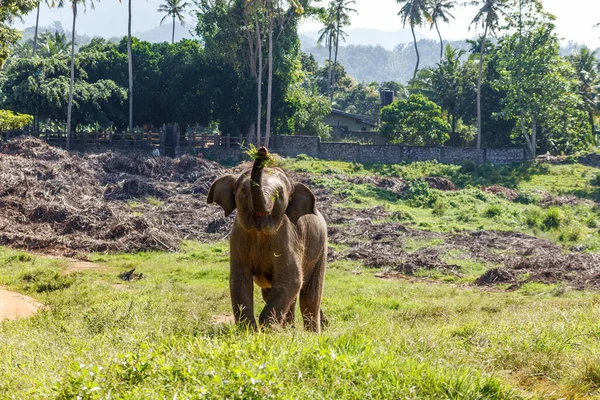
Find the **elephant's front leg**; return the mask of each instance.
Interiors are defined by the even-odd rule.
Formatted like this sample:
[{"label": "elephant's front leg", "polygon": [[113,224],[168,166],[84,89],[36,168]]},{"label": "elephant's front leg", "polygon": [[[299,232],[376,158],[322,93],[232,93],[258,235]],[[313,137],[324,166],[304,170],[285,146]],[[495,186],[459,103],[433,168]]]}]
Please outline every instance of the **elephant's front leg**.
[{"label": "elephant's front leg", "polygon": [[267,303],[260,315],[259,320],[260,325],[275,323],[293,322],[293,313],[290,318],[290,309],[295,302],[302,286],[302,274],[299,266],[287,264],[275,268],[276,272],[272,282],[272,286],[268,291],[268,298],[265,299]]},{"label": "elephant's front leg", "polygon": [[230,292],[234,316],[236,323],[246,324],[254,329],[258,328],[254,317],[253,300],[253,283],[252,276],[249,269],[241,267],[238,263],[234,263],[232,262],[230,270]]}]

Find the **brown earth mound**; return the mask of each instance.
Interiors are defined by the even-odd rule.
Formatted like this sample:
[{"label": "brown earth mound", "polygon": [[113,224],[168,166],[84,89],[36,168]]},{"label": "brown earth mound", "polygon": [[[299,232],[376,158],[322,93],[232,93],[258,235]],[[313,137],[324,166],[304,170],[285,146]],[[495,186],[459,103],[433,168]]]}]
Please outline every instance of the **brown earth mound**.
[{"label": "brown earth mound", "polygon": [[39,140],[28,138],[18,138],[8,142],[0,156],[0,244],[24,249],[71,255],[80,252],[100,252],[160,250],[176,250],[183,239],[211,240],[226,235],[227,231],[221,214],[206,205],[206,194],[210,184],[221,172],[222,168],[216,163],[187,156],[180,159],[156,158],[144,152],[108,152],[97,154],[73,154],[50,146]]}]

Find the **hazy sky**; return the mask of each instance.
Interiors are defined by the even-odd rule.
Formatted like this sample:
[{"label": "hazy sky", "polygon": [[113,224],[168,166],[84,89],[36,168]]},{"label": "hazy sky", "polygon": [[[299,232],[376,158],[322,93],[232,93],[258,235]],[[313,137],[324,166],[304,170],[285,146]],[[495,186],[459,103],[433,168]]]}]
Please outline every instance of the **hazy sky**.
[{"label": "hazy sky", "polygon": [[[600,0],[543,0],[545,9],[557,16],[557,30],[560,37],[582,43],[594,48],[600,47],[600,28],[593,29],[593,25],[600,22]],[[127,11],[126,0],[121,3],[115,0],[106,0],[96,4],[95,11],[89,8],[85,14],[81,13],[77,23],[77,32],[89,35],[99,35],[109,37],[125,35],[127,28]],[[356,0],[357,15],[352,16],[352,27],[371,28],[387,31],[394,31],[401,28],[400,18],[397,14],[399,7],[395,0]],[[162,16],[156,11],[162,0],[133,0],[133,32],[142,32],[157,26]],[[448,25],[441,25],[442,36],[449,39],[460,39],[474,36],[476,31],[468,29],[469,24],[476,11],[475,7],[458,7],[452,12],[457,18]],[[66,29],[71,29],[71,9],[51,10],[42,5],[40,25],[48,25],[53,21],[61,21]],[[321,26],[313,21],[305,21],[301,27],[302,31],[318,30]],[[35,24],[35,12],[25,17],[25,24],[18,23],[19,28]],[[425,28],[420,31],[427,36],[435,38],[435,33]],[[192,27],[195,23],[190,15],[187,26]]]}]

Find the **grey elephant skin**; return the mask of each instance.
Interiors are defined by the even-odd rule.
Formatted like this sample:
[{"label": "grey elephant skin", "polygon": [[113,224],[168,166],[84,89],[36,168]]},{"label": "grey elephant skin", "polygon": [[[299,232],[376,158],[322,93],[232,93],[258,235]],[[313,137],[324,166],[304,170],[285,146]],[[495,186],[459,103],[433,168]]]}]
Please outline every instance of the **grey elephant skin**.
[{"label": "grey elephant skin", "polygon": [[239,176],[227,175],[220,178],[212,184],[208,197],[208,204],[216,203],[223,208],[227,217],[237,208],[237,213],[230,236],[230,292],[235,321],[257,329],[254,313],[253,282],[260,287],[266,305],[259,316],[259,325],[280,324],[293,324],[296,305],[298,297],[305,328],[310,331],[319,332],[325,320],[321,310],[321,303],[327,257],[327,228],[325,220],[317,208],[314,194],[302,183],[293,183],[282,169],[265,166],[267,150],[263,147],[252,167],[245,170]]}]

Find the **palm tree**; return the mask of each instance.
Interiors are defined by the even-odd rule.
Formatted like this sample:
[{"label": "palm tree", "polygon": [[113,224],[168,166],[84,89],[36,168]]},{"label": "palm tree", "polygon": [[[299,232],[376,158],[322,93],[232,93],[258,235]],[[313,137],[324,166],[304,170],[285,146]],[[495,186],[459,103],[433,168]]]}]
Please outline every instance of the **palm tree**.
[{"label": "palm tree", "polygon": [[52,57],[58,55],[68,54],[71,44],[68,40],[66,34],[62,32],[55,31],[53,35],[48,31],[39,36],[40,48],[41,46],[40,53],[42,57]]},{"label": "palm tree", "polygon": [[317,42],[320,46],[324,42],[328,49],[328,64],[327,62],[328,70],[327,94],[330,98],[331,90],[332,68],[332,55],[333,43],[335,34],[336,26],[336,22],[334,18],[335,14],[335,10],[333,8],[333,4],[330,4],[328,11],[321,16],[321,21],[324,25],[324,28],[319,31],[319,37]]},{"label": "palm tree", "polygon": [[36,52],[37,48],[38,33],[39,23],[40,8],[42,0],[38,0],[37,7],[36,20],[34,34],[33,44],[32,57],[35,57]]},{"label": "palm tree", "polygon": [[435,26],[437,32],[440,40],[440,59],[444,58],[443,57],[444,47],[438,24],[438,19],[448,24],[450,18],[454,19],[454,16],[448,11],[454,7],[454,1],[438,0],[432,0],[431,7],[429,11],[429,17],[431,24],[430,30]]},{"label": "palm tree", "polygon": [[158,7],[158,12],[167,14],[161,19],[160,24],[162,24],[167,17],[172,17],[173,28],[172,33],[172,44],[174,43],[175,27],[175,21],[177,17],[182,26],[185,25],[185,18],[184,14],[186,10],[186,8],[191,4],[182,0],[166,0],[166,2]]},{"label": "palm tree", "polygon": [[128,69],[129,91],[129,133],[133,135],[133,71],[132,48],[132,37],[131,33],[132,11],[132,0],[128,0],[128,58]]},{"label": "palm tree", "polygon": [[405,27],[407,22],[410,24],[414,44],[417,58],[416,64],[413,76],[413,79],[416,78],[420,61],[420,57],[414,30],[415,26],[421,26],[425,19],[429,19],[427,7],[428,0],[397,0],[398,4],[404,4],[398,14],[402,17],[403,27]]},{"label": "palm tree", "polygon": [[340,36],[344,39],[347,35],[342,28],[350,24],[350,12],[357,12],[357,10],[350,7],[351,4],[356,4],[356,0],[333,0],[331,4],[330,9],[335,12],[334,19],[335,17],[335,39],[334,43],[335,51],[333,69],[331,83],[331,87],[330,100],[332,100],[336,77],[335,76],[336,70]]},{"label": "palm tree", "polygon": [[598,64],[595,53],[585,46],[580,51],[570,56],[569,61],[574,68],[579,79],[579,85],[576,91],[582,99],[586,110],[588,113],[593,135],[595,132],[594,117],[597,111],[597,108],[600,101],[600,74],[598,68]]},{"label": "palm tree", "polygon": [[[57,7],[61,8],[64,7],[65,3],[68,2],[72,5],[73,18],[71,44],[71,54],[70,75],[69,96],[67,114],[67,125],[66,129],[67,133],[66,140],[66,149],[70,151],[71,124],[73,97],[73,92],[75,69],[75,35],[76,29],[77,7],[78,2],[79,3],[83,4],[85,10],[86,5],[86,0],[59,0]],[[89,0],[91,7],[94,8],[93,0]]]},{"label": "palm tree", "polygon": [[479,61],[479,65],[477,89],[477,116],[478,120],[477,139],[477,150],[481,149],[481,90],[482,82],[483,60],[483,56],[488,32],[494,33],[498,27],[501,16],[505,15],[504,9],[508,6],[507,3],[508,0],[478,0],[468,3],[468,4],[480,7],[476,15],[470,25],[480,25],[485,29],[482,37]]}]

